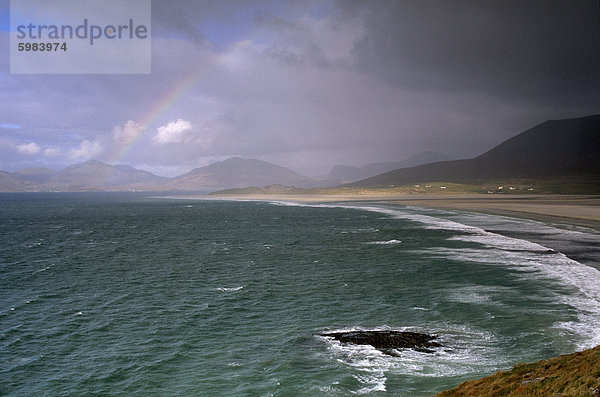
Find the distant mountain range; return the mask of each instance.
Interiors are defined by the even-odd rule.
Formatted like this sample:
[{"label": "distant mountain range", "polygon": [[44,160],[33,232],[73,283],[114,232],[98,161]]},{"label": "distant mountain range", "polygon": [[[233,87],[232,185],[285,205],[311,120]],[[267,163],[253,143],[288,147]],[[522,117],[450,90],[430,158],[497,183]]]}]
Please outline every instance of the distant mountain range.
[{"label": "distant mountain range", "polygon": [[0,171],[0,191],[8,192],[41,191],[205,191],[232,188],[278,184],[300,187],[310,187],[330,185],[334,182],[308,178],[286,168],[258,160],[246,159],[235,157],[211,165],[195,169],[185,174],[171,178],[161,177],[145,171],[139,170],[127,165],[110,165],[96,160],[92,160],[70,166],[60,171],[43,168],[29,168],[12,173]]},{"label": "distant mountain range", "polygon": [[91,160],[83,163],[76,164],[59,171],[55,171],[47,168],[30,168],[11,173],[2,172],[0,179],[0,191],[75,191],[98,190],[134,190],[134,186],[164,183],[168,178],[160,177],[148,172],[136,169],[127,165],[111,165],[95,160]]},{"label": "distant mountain range", "polygon": [[[376,163],[361,167],[339,166],[333,168],[327,179],[315,179],[303,176],[289,169],[262,161],[235,157],[208,166],[197,168],[185,174],[171,178],[162,177],[125,165],[111,165],[95,160],[73,165],[59,171],[43,168],[30,168],[11,173],[0,170],[0,192],[66,191],[209,191],[256,186],[275,185],[295,186],[299,188],[334,186],[345,180],[352,180],[365,175],[371,176],[342,186],[364,188],[398,186],[412,183],[433,182],[451,182],[469,184],[477,184],[492,181],[508,181],[530,179],[550,181],[560,179],[582,180],[600,186],[600,114],[581,118],[547,121],[508,140],[476,158],[461,160],[448,160],[444,154],[436,152],[424,152],[401,162]],[[390,167],[401,167],[390,171]]]},{"label": "distant mountain range", "polygon": [[199,188],[211,190],[220,189],[224,187],[233,188],[279,184],[300,187],[310,187],[321,184],[320,181],[303,176],[287,168],[259,160],[234,157],[211,165],[195,169],[185,174],[173,178],[165,184],[169,190],[193,190]]},{"label": "distant mountain range", "polygon": [[600,184],[600,114],[587,117],[547,121],[505,141],[482,155],[472,159],[437,162],[413,167],[398,169],[345,185],[351,187],[384,187],[419,182],[449,182],[475,184],[491,181],[535,179],[548,181],[554,179],[571,179],[585,180],[592,183]]},{"label": "distant mountain range", "polygon": [[328,175],[328,179],[337,180],[341,183],[346,183],[364,179],[396,169],[410,167],[434,162],[454,160],[452,158],[443,153],[431,151],[426,151],[414,155],[405,160],[397,162],[381,162],[368,164],[362,167],[358,167],[343,165],[338,165],[333,168]]}]

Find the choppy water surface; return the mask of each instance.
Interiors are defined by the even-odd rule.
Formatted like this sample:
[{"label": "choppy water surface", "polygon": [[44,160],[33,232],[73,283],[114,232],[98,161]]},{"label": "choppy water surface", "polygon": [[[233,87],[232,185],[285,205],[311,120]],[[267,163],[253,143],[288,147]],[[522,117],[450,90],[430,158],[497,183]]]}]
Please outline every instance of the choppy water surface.
[{"label": "choppy water surface", "polygon": [[[354,394],[409,396],[428,395],[466,380],[509,368],[515,363],[545,358],[600,344],[600,271],[600,236],[596,231],[500,217],[375,204],[293,205],[282,203],[173,200],[123,194],[0,194],[0,395],[139,395],[344,396]],[[431,354],[404,350],[398,358],[364,346],[346,346],[315,334],[325,331],[355,329],[398,329],[437,334],[443,346]]]}]

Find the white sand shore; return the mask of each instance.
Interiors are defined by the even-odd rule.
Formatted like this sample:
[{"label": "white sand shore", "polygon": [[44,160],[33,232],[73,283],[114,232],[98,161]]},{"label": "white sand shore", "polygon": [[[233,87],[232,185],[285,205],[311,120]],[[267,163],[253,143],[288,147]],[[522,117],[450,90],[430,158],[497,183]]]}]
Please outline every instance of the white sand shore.
[{"label": "white sand shore", "polygon": [[407,195],[367,194],[338,195],[334,194],[316,195],[307,194],[307,195],[268,194],[205,196],[203,198],[241,200],[274,200],[298,202],[333,202],[356,201],[372,201],[444,209],[454,209],[467,211],[480,212],[542,220],[558,221],[591,227],[600,230],[600,196],[580,195],[494,195],[472,194],[444,195]]}]

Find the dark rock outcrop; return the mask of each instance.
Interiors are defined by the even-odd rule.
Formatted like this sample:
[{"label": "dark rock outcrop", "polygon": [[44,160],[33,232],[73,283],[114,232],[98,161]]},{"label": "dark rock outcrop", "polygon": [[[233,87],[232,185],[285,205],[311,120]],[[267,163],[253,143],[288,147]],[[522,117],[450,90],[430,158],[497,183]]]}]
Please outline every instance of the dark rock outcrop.
[{"label": "dark rock outcrop", "polygon": [[393,349],[408,348],[421,352],[434,353],[431,348],[443,346],[434,341],[438,336],[421,333],[384,330],[356,330],[358,331],[336,332],[321,333],[320,336],[330,337],[343,343],[363,345],[370,345],[389,355],[398,355]]}]

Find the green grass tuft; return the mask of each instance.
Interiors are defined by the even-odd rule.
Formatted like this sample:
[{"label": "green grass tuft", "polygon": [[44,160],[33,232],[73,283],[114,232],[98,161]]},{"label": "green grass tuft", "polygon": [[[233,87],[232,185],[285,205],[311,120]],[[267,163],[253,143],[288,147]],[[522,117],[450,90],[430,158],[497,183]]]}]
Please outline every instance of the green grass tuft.
[{"label": "green grass tuft", "polygon": [[501,396],[544,397],[548,396],[565,397],[600,397],[600,346],[585,351],[541,361],[535,363],[517,364],[511,371],[499,372],[491,376],[477,380],[468,381],[460,384],[456,388],[439,393],[434,397],[483,396]]}]

